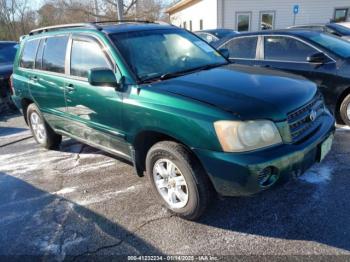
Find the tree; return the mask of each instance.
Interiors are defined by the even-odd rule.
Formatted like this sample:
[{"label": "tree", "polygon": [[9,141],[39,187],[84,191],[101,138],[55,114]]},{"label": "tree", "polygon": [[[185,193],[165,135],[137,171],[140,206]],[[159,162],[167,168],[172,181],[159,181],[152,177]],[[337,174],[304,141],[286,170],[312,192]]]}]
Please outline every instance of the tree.
[{"label": "tree", "polygon": [[35,26],[35,14],[29,7],[28,0],[0,0],[0,40],[18,40],[19,36],[25,34]]}]

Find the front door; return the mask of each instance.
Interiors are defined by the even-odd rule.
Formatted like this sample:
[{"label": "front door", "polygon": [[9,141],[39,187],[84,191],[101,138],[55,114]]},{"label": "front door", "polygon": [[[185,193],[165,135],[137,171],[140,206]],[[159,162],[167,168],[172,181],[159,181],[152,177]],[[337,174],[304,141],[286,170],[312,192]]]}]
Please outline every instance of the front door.
[{"label": "front door", "polygon": [[121,125],[122,99],[122,93],[118,92],[115,88],[107,86],[92,86],[88,81],[88,70],[95,68],[107,68],[115,70],[114,64],[105,51],[99,41],[92,37],[77,35],[73,35],[69,43],[70,56],[68,68],[69,72],[69,76],[66,81],[65,90],[67,109],[67,116],[70,120],[72,124],[67,126],[67,131],[71,134],[86,141],[88,143],[99,146],[124,156],[130,155],[130,150],[125,141]]},{"label": "front door", "polygon": [[[262,64],[264,66],[282,70],[301,75],[316,83],[326,98],[327,97],[333,97],[327,94],[332,92],[337,76],[337,68],[335,60],[329,57],[329,60],[322,64],[316,64],[307,62],[307,57],[320,51],[298,39],[286,36],[264,36],[264,52]],[[326,101],[329,106],[331,101]]]}]

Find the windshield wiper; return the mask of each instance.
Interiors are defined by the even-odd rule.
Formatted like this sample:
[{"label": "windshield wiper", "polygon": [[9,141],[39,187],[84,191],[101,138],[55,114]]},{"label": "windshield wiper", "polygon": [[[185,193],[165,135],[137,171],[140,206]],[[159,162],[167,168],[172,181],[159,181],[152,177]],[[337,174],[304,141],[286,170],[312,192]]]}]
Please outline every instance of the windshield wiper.
[{"label": "windshield wiper", "polygon": [[184,70],[176,72],[168,73],[163,74],[163,75],[146,79],[142,80],[141,79],[142,83],[148,83],[153,82],[159,80],[164,80],[177,77],[180,76],[182,76],[186,74],[198,71],[207,70],[220,66],[228,64],[229,63],[216,63],[214,64],[210,64],[202,66]]},{"label": "windshield wiper", "polygon": [[188,73],[196,72],[197,71],[208,70],[212,68],[213,68],[227,64],[228,63],[217,63],[215,64],[210,64],[194,68],[177,72],[172,73],[168,73],[164,74],[161,76],[160,77],[161,80],[164,80],[180,76],[184,75]]}]

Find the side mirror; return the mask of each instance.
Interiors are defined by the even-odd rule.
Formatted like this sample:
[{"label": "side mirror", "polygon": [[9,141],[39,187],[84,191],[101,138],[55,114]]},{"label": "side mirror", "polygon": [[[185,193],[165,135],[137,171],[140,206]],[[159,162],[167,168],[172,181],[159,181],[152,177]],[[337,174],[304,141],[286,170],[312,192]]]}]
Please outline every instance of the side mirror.
[{"label": "side mirror", "polygon": [[307,57],[307,62],[312,63],[318,64],[322,64],[326,63],[329,59],[324,53],[320,52],[319,52],[317,53],[316,53]]},{"label": "side mirror", "polygon": [[223,56],[227,59],[229,59],[230,55],[229,50],[225,48],[222,48],[218,50],[222,56]]},{"label": "side mirror", "polygon": [[109,86],[117,88],[119,86],[116,78],[114,73],[111,69],[103,68],[93,68],[95,69],[90,69],[88,72],[88,81],[91,85],[96,86]]}]

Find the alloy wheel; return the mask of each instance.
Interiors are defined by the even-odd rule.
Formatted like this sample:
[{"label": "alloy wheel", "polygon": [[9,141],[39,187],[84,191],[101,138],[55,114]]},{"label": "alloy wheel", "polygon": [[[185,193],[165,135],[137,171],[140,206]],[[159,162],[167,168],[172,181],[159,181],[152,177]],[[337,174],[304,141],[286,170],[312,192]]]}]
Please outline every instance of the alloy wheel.
[{"label": "alloy wheel", "polygon": [[188,186],[185,179],[180,170],[171,160],[167,159],[160,159],[154,164],[153,171],[153,178],[157,189],[159,193],[171,208],[176,209],[185,207],[188,202],[189,197],[188,194]]},{"label": "alloy wheel", "polygon": [[45,143],[46,137],[46,131],[45,126],[41,118],[37,112],[32,112],[30,116],[30,121],[31,125],[34,135],[38,142],[42,144]]}]

